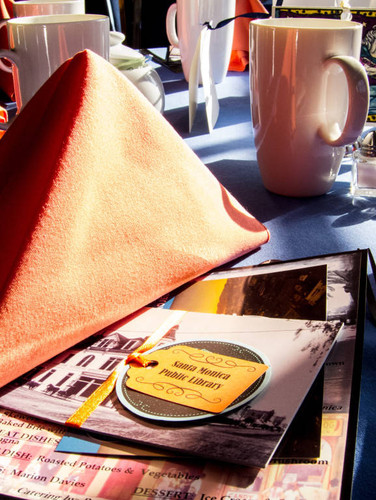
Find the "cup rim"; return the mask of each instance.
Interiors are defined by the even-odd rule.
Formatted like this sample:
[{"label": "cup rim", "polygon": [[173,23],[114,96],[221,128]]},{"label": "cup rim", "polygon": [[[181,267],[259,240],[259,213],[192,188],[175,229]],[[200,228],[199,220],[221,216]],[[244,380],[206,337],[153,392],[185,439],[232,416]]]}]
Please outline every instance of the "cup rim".
[{"label": "cup rim", "polygon": [[261,26],[266,28],[287,29],[293,28],[298,29],[313,30],[317,29],[326,30],[341,30],[345,28],[352,29],[358,29],[363,27],[360,23],[353,21],[337,19],[317,18],[308,18],[291,17],[287,18],[276,18],[256,19],[251,21],[249,26],[256,25]]},{"label": "cup rim", "polygon": [[14,25],[21,25],[26,26],[41,25],[66,24],[72,24],[77,22],[100,21],[109,21],[109,17],[105,15],[97,14],[58,14],[54,15],[30,16],[21,17],[17,17],[7,20],[7,24]]}]

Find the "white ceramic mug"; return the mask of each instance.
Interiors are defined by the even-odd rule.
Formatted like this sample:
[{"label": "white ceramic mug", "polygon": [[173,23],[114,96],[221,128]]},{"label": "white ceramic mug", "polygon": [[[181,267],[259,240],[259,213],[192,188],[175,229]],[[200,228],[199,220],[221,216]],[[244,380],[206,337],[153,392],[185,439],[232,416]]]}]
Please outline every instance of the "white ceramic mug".
[{"label": "white ceramic mug", "polygon": [[37,0],[17,1],[11,0],[13,11],[15,17],[37,16],[46,15],[78,14],[85,14],[85,0]]},{"label": "white ceramic mug", "polygon": [[[179,48],[183,70],[186,81],[189,81],[189,75],[191,63],[202,26],[206,22],[211,22],[214,27],[218,22],[235,16],[235,0],[175,0],[177,1],[168,8],[166,19],[166,31],[169,42],[174,47]],[[231,22],[225,26],[211,32],[210,59],[213,79],[215,83],[220,83],[226,76],[230,60],[233,40],[234,23]]]},{"label": "white ceramic mug", "polygon": [[[10,19],[6,23],[10,50],[0,50],[0,58],[4,58],[12,63],[16,101],[18,111],[27,103],[42,85],[62,63],[84,49],[89,49],[108,60],[109,56],[109,17],[101,15],[82,14],[80,15],[70,15],[23,17]],[[0,69],[12,72],[12,68],[0,62]]]},{"label": "white ceramic mug", "polygon": [[268,190],[285,196],[314,196],[328,192],[335,180],[345,152],[345,146],[354,142],[362,131],[367,117],[369,102],[369,90],[367,74],[359,61],[363,26],[355,22],[327,19],[299,18],[273,19],[269,18],[250,22],[250,70],[251,110],[257,159],[263,183]]}]

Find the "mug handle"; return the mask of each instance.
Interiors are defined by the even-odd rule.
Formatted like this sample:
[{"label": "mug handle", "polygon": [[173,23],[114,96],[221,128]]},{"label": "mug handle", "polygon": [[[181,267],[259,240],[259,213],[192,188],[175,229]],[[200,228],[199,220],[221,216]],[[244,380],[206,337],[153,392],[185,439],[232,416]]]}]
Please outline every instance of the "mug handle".
[{"label": "mug handle", "polygon": [[[4,71],[12,73],[13,65],[19,65],[19,60],[18,56],[14,51],[6,49],[0,49],[0,70],[4,70]],[[10,125],[13,121],[9,121],[5,123],[0,123],[0,130],[7,130]],[[15,84],[16,101],[19,107],[19,99],[17,96],[17,87]],[[2,59],[8,60],[12,65],[12,66],[5,65]],[[1,25],[0,28],[1,30]]]},{"label": "mug handle", "polygon": [[362,130],[366,121],[369,107],[369,86],[367,73],[363,65],[355,58],[351,56],[334,56],[326,60],[325,65],[336,64],[341,67],[346,77],[348,89],[349,101],[348,110],[345,124],[342,133],[338,136],[326,126],[321,125],[319,129],[319,134],[324,141],[329,145],[335,147],[348,145],[356,141]]},{"label": "mug handle", "polygon": [[19,59],[17,55],[14,51],[6,49],[0,49],[0,70],[3,70],[7,72],[12,73],[12,66],[6,66],[2,60],[2,59],[6,59],[7,60],[13,65],[19,65]]},{"label": "mug handle", "polygon": [[169,42],[173,47],[178,48],[179,44],[179,42],[176,29],[176,19],[177,7],[176,3],[172,3],[168,9],[166,16],[166,32]]},{"label": "mug handle", "polygon": [[[0,56],[0,70],[2,70],[8,73],[12,73],[12,67],[4,64],[1,58],[4,57],[4,58],[7,56]],[[7,25],[7,20],[1,20],[0,23],[0,30]],[[5,48],[4,50],[6,50]]]}]

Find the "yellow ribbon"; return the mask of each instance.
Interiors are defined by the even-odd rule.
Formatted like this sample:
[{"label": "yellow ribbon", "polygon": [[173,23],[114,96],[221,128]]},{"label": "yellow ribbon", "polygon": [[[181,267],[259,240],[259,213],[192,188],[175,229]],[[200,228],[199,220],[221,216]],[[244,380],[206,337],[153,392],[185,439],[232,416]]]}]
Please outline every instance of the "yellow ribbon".
[{"label": "yellow ribbon", "polygon": [[110,395],[115,386],[118,377],[125,365],[133,361],[140,364],[145,367],[152,362],[144,358],[141,354],[151,349],[173,328],[178,325],[186,311],[173,311],[171,315],[164,321],[158,329],[154,331],[152,335],[147,338],[145,342],[118,364],[114,370],[108,377],[89,397],[66,421],[66,425],[77,428],[81,427],[94,410]]}]

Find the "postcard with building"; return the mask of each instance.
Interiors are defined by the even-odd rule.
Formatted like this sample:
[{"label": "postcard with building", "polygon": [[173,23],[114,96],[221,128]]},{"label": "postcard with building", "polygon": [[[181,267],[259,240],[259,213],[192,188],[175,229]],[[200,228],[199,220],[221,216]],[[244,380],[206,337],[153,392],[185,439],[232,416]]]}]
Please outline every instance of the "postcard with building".
[{"label": "postcard with building", "polygon": [[[114,392],[97,408],[83,425],[82,429],[100,432],[139,444],[146,444],[181,453],[251,466],[265,467],[310,388],[327,357],[343,323],[337,321],[331,322],[274,319],[252,316],[235,316],[187,312],[176,327],[163,340],[159,348],[175,342],[199,344],[205,340],[205,350],[209,342],[213,351],[221,353],[222,346],[229,344],[239,346],[239,352],[246,350],[262,354],[270,366],[268,384],[256,397],[236,406],[235,410],[199,421],[167,422],[143,418],[123,406]],[[118,363],[134,350],[175,311],[150,307],[144,314],[138,316],[115,331],[104,332],[69,350],[2,390],[0,400],[2,407],[20,411],[58,423],[64,423],[70,416],[107,377]]]}]

